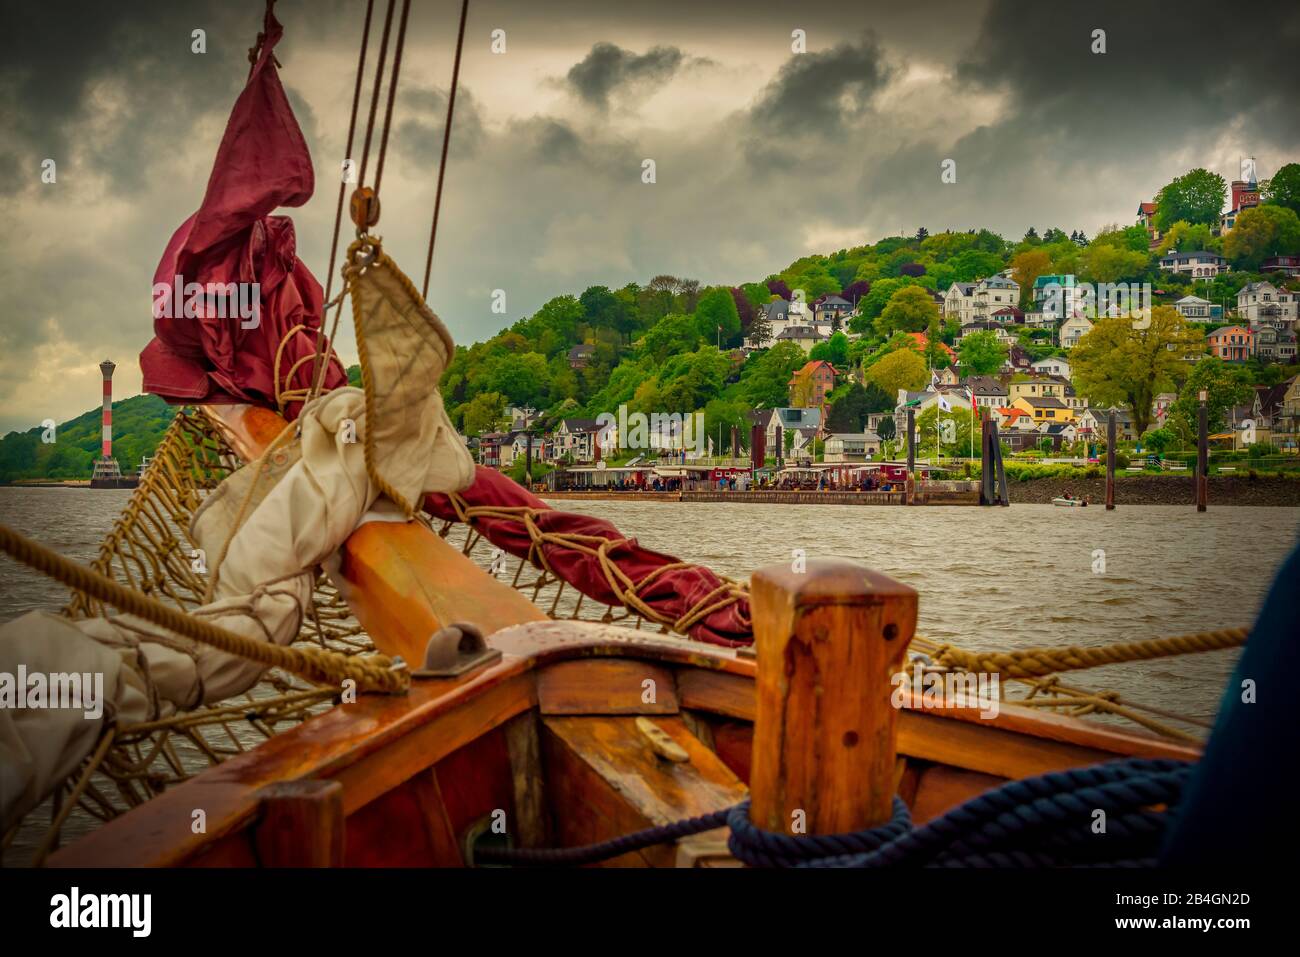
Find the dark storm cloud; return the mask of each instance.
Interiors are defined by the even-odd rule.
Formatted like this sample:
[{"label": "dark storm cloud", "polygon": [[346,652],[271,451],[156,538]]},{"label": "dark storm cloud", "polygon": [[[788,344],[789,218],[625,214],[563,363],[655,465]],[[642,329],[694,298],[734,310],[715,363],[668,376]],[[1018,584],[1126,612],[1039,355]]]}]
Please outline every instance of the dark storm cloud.
[{"label": "dark storm cloud", "polygon": [[[184,137],[197,119],[222,102],[228,104],[242,77],[230,65],[243,58],[261,18],[216,0],[184,4],[147,0],[124,7],[118,4],[10,3],[0,38],[0,94],[15,107],[4,111],[5,136],[18,156],[18,169],[32,171],[28,177],[18,176],[18,188],[39,188],[39,161],[54,158],[63,172],[88,163],[87,173],[106,176],[115,192],[132,193],[147,189],[156,154],[167,149],[167,139]],[[206,31],[207,53],[191,53],[192,31],[200,28]],[[107,110],[117,117],[110,128],[96,129],[96,120]]]},{"label": "dark storm cloud", "polygon": [[[393,133],[393,146],[404,160],[422,168],[435,169],[440,157],[449,95],[445,90],[429,87],[406,88],[398,94],[400,121]],[[449,145],[449,155],[454,158],[471,157],[478,151],[486,136],[479,107],[471,91],[462,85],[457,92],[452,133]]]},{"label": "dark storm cloud", "polygon": [[[1135,144],[1202,137],[1227,123],[1240,122],[1245,133],[1293,141],[1300,127],[1300,103],[1295,96],[1293,78],[1295,44],[1300,41],[1300,6],[1292,0],[1268,0],[1251,6],[1251,28],[1240,30],[1217,0],[1185,0],[1175,7],[1124,0],[1090,0],[1086,3],[1035,4],[995,0],[975,41],[956,72],[957,83],[1011,93],[1012,111],[1004,125],[1025,134],[1069,128],[1078,144],[1089,153]],[[1093,30],[1105,30],[1106,53],[1093,53]]]},{"label": "dark storm cloud", "polygon": [[611,95],[618,91],[641,88],[663,83],[672,77],[687,59],[682,51],[674,47],[657,46],[642,54],[637,54],[608,42],[601,42],[594,45],[584,59],[570,68],[566,76],[568,86],[588,103],[603,109],[608,107]]},{"label": "dark storm cloud", "polygon": [[884,87],[895,71],[886,63],[878,39],[868,33],[857,40],[843,41],[827,50],[807,52],[789,57],[745,117],[752,131],[746,155],[751,165],[761,169],[790,170],[818,156],[825,160],[828,146],[846,147],[846,134],[871,113],[874,96]]}]

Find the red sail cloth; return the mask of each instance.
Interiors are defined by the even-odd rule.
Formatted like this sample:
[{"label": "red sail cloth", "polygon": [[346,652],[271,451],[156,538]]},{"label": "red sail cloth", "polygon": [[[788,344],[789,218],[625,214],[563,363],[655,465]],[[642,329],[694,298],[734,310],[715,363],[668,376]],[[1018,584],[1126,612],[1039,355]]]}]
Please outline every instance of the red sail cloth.
[{"label": "red sail cloth", "polygon": [[[175,231],[155,272],[154,283],[173,286],[178,275],[184,283],[259,283],[259,326],[245,329],[239,315],[221,319],[210,303],[199,317],[154,317],[155,337],[140,355],[144,389],[175,403],[251,403],[276,408],[275,361],[283,340],[296,325],[304,326],[285,341],[278,364],[282,391],[309,387],[313,362],[305,362],[285,381],[297,361],[313,354],[324,301],[321,285],[296,256],[294,227],[290,217],[269,215],[279,206],[302,206],[315,191],[311,156],[278,76],[272,53],[284,30],[268,12],[260,55],[231,113],[200,208]],[[332,351],[323,387],[327,390],[346,384],[346,372]],[[294,402],[284,408],[287,418],[296,418],[302,403]],[[184,289],[176,297],[184,305]]]},{"label": "red sail cloth", "polygon": [[[620,543],[609,548],[607,555],[635,584],[659,568],[678,563],[679,559],[644,548],[621,534],[613,524],[598,518],[555,510],[505,475],[479,465],[473,485],[460,494],[468,506],[515,507],[526,506],[538,511],[535,522],[542,532],[595,536]],[[704,566],[693,565],[664,572],[638,595],[660,615],[676,620],[723,583],[719,577]],[[597,602],[619,605],[623,604],[611,587],[597,557],[550,543],[540,546],[551,569],[566,582]],[[742,598],[707,615],[687,630],[691,638],[725,646],[749,645],[754,640],[748,598]],[[493,544],[516,557],[527,557],[532,543],[522,521],[512,518],[482,517],[475,520],[474,528]],[[428,494],[424,504],[429,513],[448,522],[460,519],[447,494]]]}]

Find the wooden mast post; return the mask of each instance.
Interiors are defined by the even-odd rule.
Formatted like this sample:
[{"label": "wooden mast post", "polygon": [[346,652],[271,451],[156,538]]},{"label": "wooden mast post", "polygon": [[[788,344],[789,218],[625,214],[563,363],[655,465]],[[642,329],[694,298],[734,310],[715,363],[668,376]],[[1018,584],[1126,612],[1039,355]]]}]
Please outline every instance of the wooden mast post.
[{"label": "wooden mast post", "polygon": [[757,655],[756,712],[752,750],[750,818],[761,829],[788,834],[828,834],[860,830],[881,824],[891,818],[896,756],[896,710],[892,705],[892,676],[902,665],[917,619],[918,596],[916,590],[847,560],[815,560],[801,573],[785,565],[768,566],[752,577],[752,602]]},{"label": "wooden mast post", "polygon": [[1105,510],[1115,510],[1115,470],[1116,454],[1115,450],[1116,438],[1116,414],[1113,408],[1108,412],[1107,431],[1107,452],[1105,506]]},{"label": "wooden mast post", "polygon": [[1198,424],[1198,446],[1196,480],[1196,506],[1198,513],[1207,511],[1208,491],[1208,420],[1207,391],[1202,389],[1199,393]]}]

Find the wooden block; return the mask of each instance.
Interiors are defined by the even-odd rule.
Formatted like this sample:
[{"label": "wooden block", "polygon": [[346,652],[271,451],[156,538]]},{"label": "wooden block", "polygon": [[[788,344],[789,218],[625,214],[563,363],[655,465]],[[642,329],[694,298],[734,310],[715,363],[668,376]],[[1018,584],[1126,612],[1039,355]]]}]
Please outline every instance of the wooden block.
[{"label": "wooden block", "polygon": [[1005,784],[1007,779],[990,775],[938,765],[933,765],[919,774],[914,797],[910,804],[913,820],[918,826],[982,793]]},{"label": "wooden block", "polygon": [[[636,727],[636,717],[555,716],[543,718],[543,750],[550,784],[553,818],[559,843],[566,847],[598,842],[648,827],[666,824],[729,807],[743,799],[746,792],[741,781],[674,716],[652,720],[689,754],[689,762],[668,762],[656,756]],[[676,866],[676,848],[664,845],[621,856],[603,866]]]},{"label": "wooden block", "polygon": [[558,662],[539,672],[537,689],[539,712],[544,715],[587,714],[674,714],[679,709],[673,673],[667,668],[645,661],[617,658],[590,658]]},{"label": "wooden block", "polygon": [[256,828],[254,842],[260,866],[268,867],[320,867],[341,866],[344,858],[345,833],[341,785],[334,781],[301,780],[273,783],[262,791],[261,816]]}]

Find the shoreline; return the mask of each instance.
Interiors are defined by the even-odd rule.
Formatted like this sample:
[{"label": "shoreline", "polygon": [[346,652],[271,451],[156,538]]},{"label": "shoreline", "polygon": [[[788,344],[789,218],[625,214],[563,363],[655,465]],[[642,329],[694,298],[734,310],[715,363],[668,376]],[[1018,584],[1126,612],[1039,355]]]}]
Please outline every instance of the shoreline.
[{"label": "shoreline", "polygon": [[[791,504],[903,505],[901,492],[882,492],[767,490],[741,492],[706,490],[675,492],[584,490],[580,491],[536,493],[547,500]],[[1210,476],[1208,497],[1209,506],[1300,507],[1300,480],[1292,479]],[[1195,507],[1195,480],[1193,476],[1125,476],[1116,478],[1115,505],[1158,505]],[[1026,481],[1008,481],[1010,504],[1048,504],[1067,493],[1077,498],[1088,497],[1090,505],[1104,508],[1105,478],[1085,479],[1040,478]],[[923,504],[928,507],[950,505],[966,507],[978,502],[974,501],[933,501]]]}]

